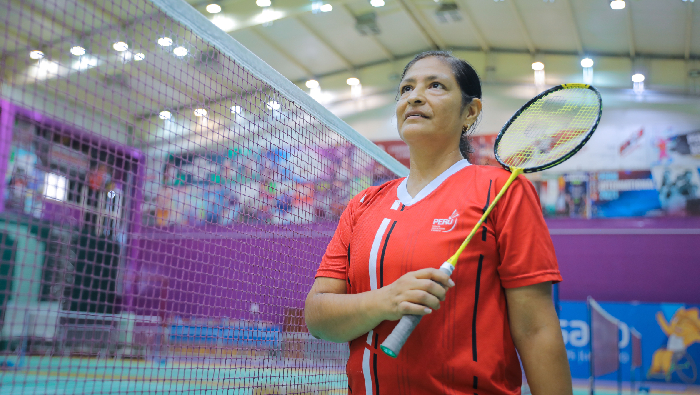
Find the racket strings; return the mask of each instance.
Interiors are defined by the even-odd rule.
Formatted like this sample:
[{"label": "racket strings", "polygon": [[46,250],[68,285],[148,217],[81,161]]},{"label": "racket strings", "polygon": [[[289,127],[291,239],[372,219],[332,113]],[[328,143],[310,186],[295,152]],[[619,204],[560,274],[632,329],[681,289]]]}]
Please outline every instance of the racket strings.
[{"label": "racket strings", "polygon": [[600,106],[597,94],[589,89],[579,88],[572,88],[553,92],[530,104],[509,126],[499,142],[496,153],[504,164],[511,167],[528,168],[534,168],[554,162],[564,157],[579,146],[586,138],[590,131],[597,122],[600,111]]}]

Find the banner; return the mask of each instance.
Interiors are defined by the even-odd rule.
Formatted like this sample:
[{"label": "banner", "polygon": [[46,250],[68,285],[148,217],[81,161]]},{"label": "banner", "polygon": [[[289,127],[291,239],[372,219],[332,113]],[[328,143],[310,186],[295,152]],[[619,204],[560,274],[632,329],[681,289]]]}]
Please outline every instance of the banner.
[{"label": "banner", "polygon": [[[620,321],[619,332],[619,356],[621,364],[623,380],[630,381],[633,341],[632,343],[631,327],[641,334],[642,368],[637,370],[635,380],[692,384],[700,384],[698,365],[700,361],[700,305],[645,303],[613,303],[599,302],[603,309]],[[586,302],[561,301],[560,323],[573,378],[578,379],[585,379],[589,377],[590,367],[590,332]],[[608,380],[617,380],[617,373],[613,372],[600,378]]]},{"label": "banner", "polygon": [[591,173],[591,189],[592,217],[602,218],[619,217],[630,217],[654,215],[662,215],[658,192],[650,171],[617,171],[615,172],[605,172]]}]

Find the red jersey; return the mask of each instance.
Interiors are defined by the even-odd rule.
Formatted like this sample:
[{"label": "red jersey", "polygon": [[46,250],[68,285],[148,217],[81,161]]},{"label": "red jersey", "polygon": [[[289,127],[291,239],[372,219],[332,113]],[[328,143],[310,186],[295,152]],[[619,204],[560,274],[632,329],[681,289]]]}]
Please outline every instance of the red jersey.
[{"label": "red jersey", "polygon": [[[423,318],[396,359],[386,356],[379,347],[399,321],[384,321],[367,334],[351,341],[347,371],[350,393],[373,395],[402,394],[474,394],[485,395],[520,394],[522,374],[508,323],[505,289],[561,280],[551,239],[540,209],[538,197],[531,183],[522,176],[515,180],[461,256],[452,277],[457,285],[450,290],[440,308]],[[316,276],[346,280],[348,293],[360,293],[377,289],[392,283],[405,273],[429,267],[437,268],[455,252],[509,177],[510,173],[500,168],[484,166],[472,166],[464,159],[454,165],[412,198],[406,191],[406,179],[393,180],[377,187],[369,188],[353,198],[342,215],[336,232],[327,248]]]}]

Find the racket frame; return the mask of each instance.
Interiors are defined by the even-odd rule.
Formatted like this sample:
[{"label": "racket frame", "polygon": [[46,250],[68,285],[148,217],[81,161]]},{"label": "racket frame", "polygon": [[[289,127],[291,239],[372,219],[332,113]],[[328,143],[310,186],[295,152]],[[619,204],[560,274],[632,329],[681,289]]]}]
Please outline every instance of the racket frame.
[{"label": "racket frame", "polygon": [[[533,173],[551,168],[569,159],[581,149],[588,141],[592,136],[594,132],[597,128],[601,118],[602,110],[602,99],[598,90],[591,85],[578,83],[573,83],[569,84],[563,84],[547,89],[531,99],[516,112],[501,129],[495,141],[494,148],[498,146],[500,141],[506,133],[511,124],[534,103],[540,99],[552,93],[563,90],[570,89],[587,89],[593,91],[597,97],[599,107],[599,111],[595,122],[583,140],[573,149],[570,152],[554,161],[532,168],[523,168],[523,173]],[[512,171],[510,167],[515,168],[504,163],[500,157],[496,149],[494,149],[495,159],[507,170]]]}]

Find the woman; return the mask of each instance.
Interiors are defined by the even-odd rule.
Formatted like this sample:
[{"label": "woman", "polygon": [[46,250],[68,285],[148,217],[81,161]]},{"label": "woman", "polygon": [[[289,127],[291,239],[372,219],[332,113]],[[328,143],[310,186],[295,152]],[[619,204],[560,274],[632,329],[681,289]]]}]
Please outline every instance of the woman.
[{"label": "woman", "polygon": [[[552,245],[533,186],[523,177],[518,178],[495,208],[482,229],[461,256],[451,279],[436,269],[453,254],[510,175],[497,167],[471,166],[465,158],[469,151],[467,136],[481,113],[481,87],[477,74],[469,64],[445,52],[428,52],[417,55],[404,69],[396,112],[400,136],[410,147],[411,168],[409,177],[366,189],[351,200],[328,247],[306,301],[306,323],[313,336],[336,342],[350,342],[350,358],[346,366],[351,394],[519,394],[522,377],[516,349],[520,356],[533,394],[572,394],[570,373],[559,322],[551,300],[551,284],[561,280]],[[384,355],[378,348],[404,314],[425,315],[396,360]]]}]

